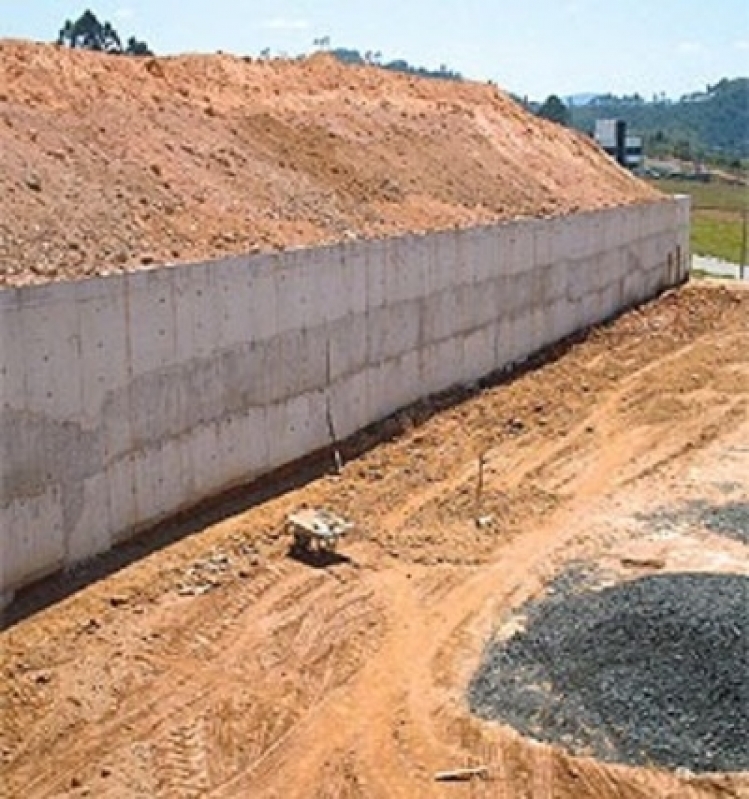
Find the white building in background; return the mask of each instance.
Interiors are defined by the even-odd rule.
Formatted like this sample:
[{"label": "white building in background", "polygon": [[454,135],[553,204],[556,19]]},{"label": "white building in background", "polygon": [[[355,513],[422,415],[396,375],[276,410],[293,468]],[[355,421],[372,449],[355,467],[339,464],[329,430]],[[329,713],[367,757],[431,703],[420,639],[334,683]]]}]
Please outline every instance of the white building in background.
[{"label": "white building in background", "polygon": [[636,170],[642,167],[644,162],[643,139],[641,136],[633,136],[627,135],[625,138],[625,164],[629,169]]},{"label": "white building in background", "polygon": [[642,167],[644,158],[642,137],[638,136],[627,135],[625,120],[615,119],[602,119],[596,121],[594,135],[595,140],[600,147],[624,167],[634,170]]}]

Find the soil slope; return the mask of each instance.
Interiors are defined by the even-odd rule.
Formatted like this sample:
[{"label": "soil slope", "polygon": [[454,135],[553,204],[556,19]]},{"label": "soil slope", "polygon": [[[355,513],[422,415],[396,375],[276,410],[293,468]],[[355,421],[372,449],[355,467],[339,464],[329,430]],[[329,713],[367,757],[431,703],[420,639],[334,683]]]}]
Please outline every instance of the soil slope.
[{"label": "soil slope", "polygon": [[326,55],[299,61],[256,61],[223,55],[144,59],[122,58],[8,40],[0,41],[0,285],[19,285],[248,251],[465,225],[527,215],[548,215],[654,199],[657,193],[616,166],[585,137],[529,115],[493,85],[415,79],[370,67],[345,67]]}]

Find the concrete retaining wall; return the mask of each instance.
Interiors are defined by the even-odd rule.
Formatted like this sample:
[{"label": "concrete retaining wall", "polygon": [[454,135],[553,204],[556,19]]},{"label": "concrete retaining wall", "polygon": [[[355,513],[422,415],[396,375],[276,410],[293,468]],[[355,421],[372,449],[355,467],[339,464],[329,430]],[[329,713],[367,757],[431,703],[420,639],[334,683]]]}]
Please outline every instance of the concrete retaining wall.
[{"label": "concrete retaining wall", "polygon": [[0,291],[0,593],[8,593],[31,580],[101,552],[174,512],[331,443],[330,419],[340,439],[419,398],[489,373],[684,279],[688,266],[688,201],[680,198],[650,205],[455,231],[238,258],[75,282]]}]

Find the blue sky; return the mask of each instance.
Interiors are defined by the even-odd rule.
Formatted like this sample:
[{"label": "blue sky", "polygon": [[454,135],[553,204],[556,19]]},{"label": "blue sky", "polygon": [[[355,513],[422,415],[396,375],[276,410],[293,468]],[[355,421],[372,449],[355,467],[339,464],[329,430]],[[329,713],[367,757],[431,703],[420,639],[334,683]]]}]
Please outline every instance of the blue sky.
[{"label": "blue sky", "polygon": [[749,76],[749,3],[744,0],[633,0],[617,3],[600,0],[338,0],[212,0],[206,3],[193,0],[0,0],[0,37],[51,40],[66,17],[77,17],[88,4],[100,18],[111,20],[120,33],[145,39],[158,53],[225,51],[253,55],[265,48],[292,55],[312,49],[313,38],[329,35],[333,45],[381,51],[386,59],[404,57],[415,64],[436,67],[443,63],[471,78],[496,81],[503,88],[541,100],[552,92],[564,96],[579,92],[640,93],[647,97],[658,91],[676,97],[727,77]]}]

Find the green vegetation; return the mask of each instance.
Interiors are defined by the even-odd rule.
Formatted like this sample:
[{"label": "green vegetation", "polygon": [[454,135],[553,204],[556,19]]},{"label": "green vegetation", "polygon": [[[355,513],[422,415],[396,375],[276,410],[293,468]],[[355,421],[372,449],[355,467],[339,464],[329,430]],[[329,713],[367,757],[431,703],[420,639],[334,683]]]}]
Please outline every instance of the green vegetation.
[{"label": "green vegetation", "polygon": [[566,105],[561,100],[557,95],[550,95],[537,111],[538,116],[557,123],[564,126],[568,125],[570,121],[570,112]]},{"label": "green vegetation", "polygon": [[102,23],[91,10],[87,10],[74,22],[67,20],[58,35],[57,44],[75,49],[82,49],[114,54],[120,54],[140,56],[149,56],[153,54],[146,43],[138,40],[134,37],[130,37],[124,47],[119,34],[109,22]]},{"label": "green vegetation", "polygon": [[693,181],[667,180],[660,180],[651,182],[657,188],[669,194],[689,194],[692,199],[692,217],[691,248],[695,254],[711,256],[735,263],[742,263],[743,225],[743,217],[749,210],[749,187],[721,182],[701,183]]},{"label": "green vegetation", "polygon": [[[368,51],[362,55],[358,50],[345,48],[336,48],[329,51],[331,55],[343,63],[351,65],[375,64],[383,69],[426,78],[458,81],[462,80],[462,75],[443,64],[436,71],[422,67],[413,66],[407,61],[400,59],[386,62],[382,61],[381,53]],[[329,40],[326,36],[324,39],[315,40],[314,45],[324,47],[326,42],[329,44]]]},{"label": "green vegetation", "polygon": [[693,252],[700,255],[708,255],[734,263],[741,263],[742,239],[742,220],[715,219],[703,213],[695,213],[692,220],[691,243]]},{"label": "green vegetation", "polygon": [[740,216],[742,211],[749,207],[749,187],[740,185],[734,185],[718,180],[707,183],[673,179],[671,180],[660,180],[652,182],[655,187],[668,194],[689,194],[692,198],[693,210],[702,210],[735,212]]},{"label": "green vegetation", "polygon": [[749,78],[724,79],[704,91],[686,95],[677,101],[671,101],[660,95],[647,101],[637,94],[623,97],[608,95],[599,96],[586,105],[572,108],[572,125],[589,133],[593,131],[596,119],[619,118],[627,121],[630,133],[644,136],[646,153],[650,156],[673,155],[684,160],[708,160],[728,166],[739,167],[742,159],[749,159]]}]

